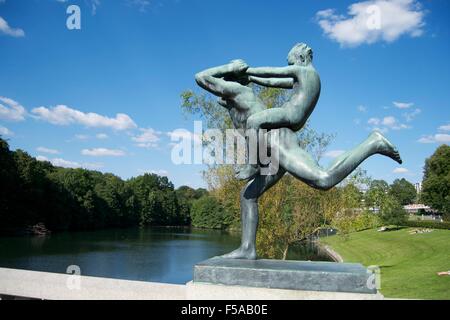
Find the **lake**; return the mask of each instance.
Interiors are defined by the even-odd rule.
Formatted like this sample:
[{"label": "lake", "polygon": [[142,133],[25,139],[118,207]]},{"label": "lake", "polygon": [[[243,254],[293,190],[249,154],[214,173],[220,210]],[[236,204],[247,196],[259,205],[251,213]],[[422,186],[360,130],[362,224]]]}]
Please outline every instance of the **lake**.
[{"label": "lake", "polygon": [[[193,266],[200,261],[234,250],[240,243],[240,234],[229,233],[224,231],[182,228],[153,228],[144,228],[118,229],[84,232],[73,232],[57,233],[44,237],[0,237],[0,267],[52,272],[65,273],[69,265],[79,265],[82,275],[123,279],[182,284],[192,280]],[[310,242],[293,247],[289,252],[288,259],[297,260],[314,260],[330,261],[329,257]]]}]

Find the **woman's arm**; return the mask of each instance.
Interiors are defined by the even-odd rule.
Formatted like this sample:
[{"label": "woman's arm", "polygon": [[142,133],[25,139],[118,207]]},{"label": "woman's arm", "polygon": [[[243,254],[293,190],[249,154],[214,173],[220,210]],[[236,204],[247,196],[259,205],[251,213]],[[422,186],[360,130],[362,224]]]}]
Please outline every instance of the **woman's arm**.
[{"label": "woman's arm", "polygon": [[244,72],[249,67],[244,61],[240,60],[235,60],[230,63],[225,65],[224,65],[207,69],[207,70],[197,73],[195,77],[197,84],[204,89],[212,93],[217,96],[222,97],[227,97],[232,95],[241,87],[238,83],[230,81],[226,81],[221,78],[231,73],[239,73]]}]

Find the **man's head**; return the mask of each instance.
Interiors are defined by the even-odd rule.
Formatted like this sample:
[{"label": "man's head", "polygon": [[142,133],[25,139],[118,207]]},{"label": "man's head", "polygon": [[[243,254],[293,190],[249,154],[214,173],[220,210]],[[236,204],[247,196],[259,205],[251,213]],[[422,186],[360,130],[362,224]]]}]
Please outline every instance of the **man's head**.
[{"label": "man's head", "polygon": [[313,56],[313,52],[311,48],[307,45],[304,43],[299,43],[294,46],[290,51],[287,58],[289,66],[290,65],[306,65],[312,62]]}]

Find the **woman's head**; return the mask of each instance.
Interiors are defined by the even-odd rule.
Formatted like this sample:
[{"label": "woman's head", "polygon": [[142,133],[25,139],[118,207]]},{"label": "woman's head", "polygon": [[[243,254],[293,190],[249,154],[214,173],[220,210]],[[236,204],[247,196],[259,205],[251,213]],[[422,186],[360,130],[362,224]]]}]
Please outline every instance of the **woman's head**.
[{"label": "woman's head", "polygon": [[306,65],[312,62],[313,56],[313,52],[311,48],[307,45],[304,43],[298,43],[291,49],[289,53],[287,58],[289,66],[290,65]]}]

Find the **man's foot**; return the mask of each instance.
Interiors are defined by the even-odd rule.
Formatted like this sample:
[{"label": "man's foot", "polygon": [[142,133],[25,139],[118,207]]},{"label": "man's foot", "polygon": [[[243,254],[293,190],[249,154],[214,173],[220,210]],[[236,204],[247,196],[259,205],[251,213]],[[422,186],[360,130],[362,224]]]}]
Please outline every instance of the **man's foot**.
[{"label": "man's foot", "polygon": [[256,250],[255,248],[249,249],[245,249],[241,247],[227,254],[220,256],[221,258],[232,259],[239,259],[256,260],[257,256],[256,255]]},{"label": "man's foot", "polygon": [[389,157],[400,164],[402,164],[402,160],[400,156],[399,152],[395,146],[385,137],[379,132],[375,131],[370,135],[370,139],[374,139],[374,141],[378,143],[379,147],[379,153],[381,154]]},{"label": "man's foot", "polygon": [[249,180],[255,177],[260,171],[260,170],[259,166],[255,165],[247,164],[246,165],[242,165],[239,169],[237,169],[235,177],[240,180]]}]

